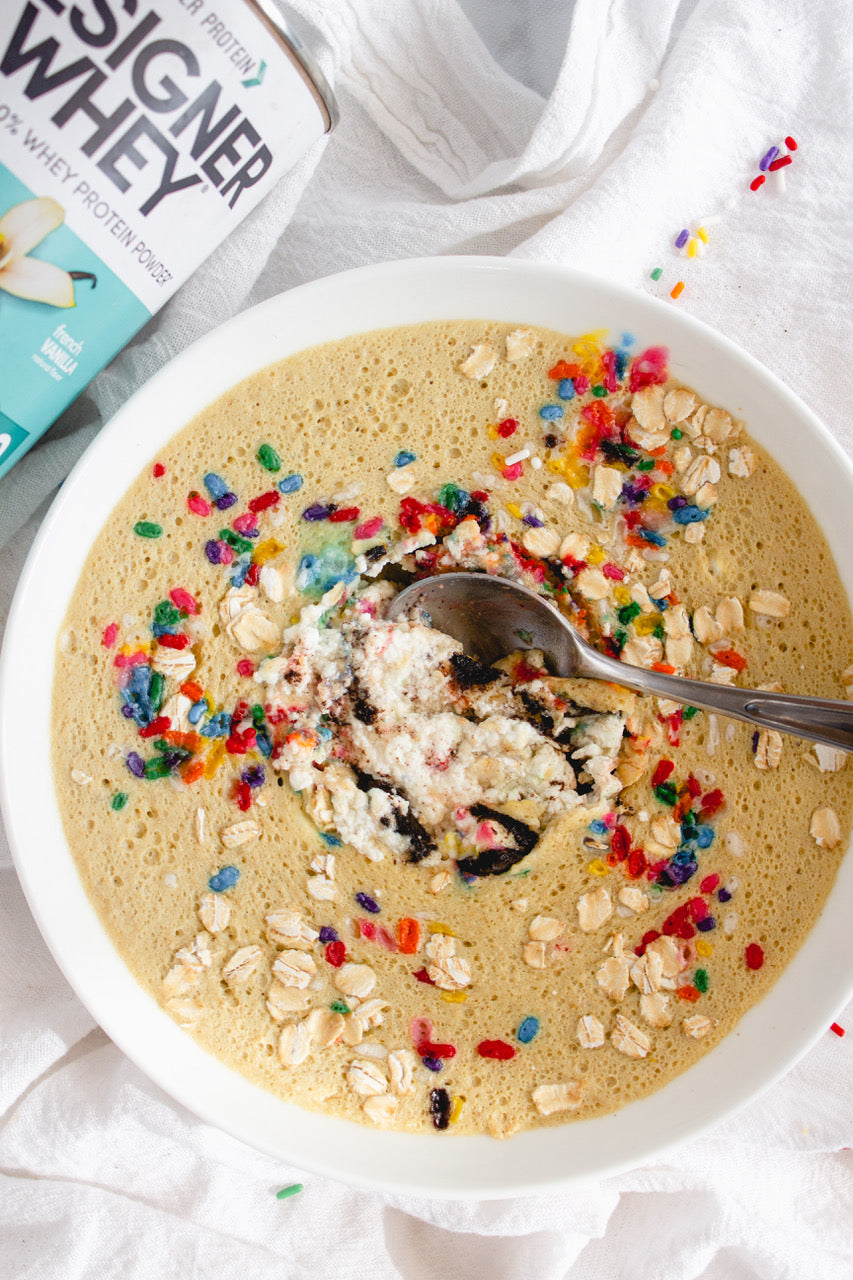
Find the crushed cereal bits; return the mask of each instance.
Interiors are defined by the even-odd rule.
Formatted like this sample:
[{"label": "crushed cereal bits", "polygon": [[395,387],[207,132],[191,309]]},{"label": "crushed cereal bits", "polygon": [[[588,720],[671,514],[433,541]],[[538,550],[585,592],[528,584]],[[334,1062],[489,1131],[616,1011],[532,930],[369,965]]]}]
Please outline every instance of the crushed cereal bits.
[{"label": "crushed cereal bits", "polygon": [[611,1034],[611,1043],[617,1051],[631,1058],[646,1058],[651,1048],[651,1040],[643,1031],[623,1015],[617,1013],[615,1026]]},{"label": "crushed cereal bits", "polygon": [[693,1015],[682,1020],[681,1025],[681,1029],[684,1034],[695,1039],[700,1039],[706,1036],[713,1026],[712,1020],[706,1016],[702,1015]]},{"label": "crushed cereal bits", "polygon": [[467,379],[478,380],[487,377],[492,371],[497,360],[497,352],[487,343],[480,343],[472,346],[469,356],[459,365],[459,370]]},{"label": "crushed cereal bits", "polygon": [[565,1081],[559,1083],[539,1085],[532,1093],[532,1100],[540,1115],[549,1116],[556,1113],[575,1110],[579,1107],[582,1099],[582,1086],[576,1082]]},{"label": "crushed cereal bits", "polygon": [[783,741],[782,736],[777,730],[761,730],[758,735],[754,757],[755,767],[760,770],[778,769],[783,749]]},{"label": "crushed cereal bits", "polygon": [[236,848],[260,836],[261,832],[260,824],[255,819],[246,819],[221,830],[219,834],[222,845],[227,848]]},{"label": "crushed cereal bits", "polygon": [[829,807],[815,809],[812,815],[810,826],[810,834],[820,848],[833,849],[841,845],[842,839],[840,822],[835,811]]},{"label": "crushed cereal bits", "polygon": [[509,363],[518,363],[529,358],[536,349],[537,340],[535,332],[528,328],[519,328],[509,332],[506,337],[506,358]]},{"label": "crushed cereal bits", "polygon": [[791,610],[791,601],[781,593],[768,590],[756,590],[751,593],[748,603],[749,609],[754,613],[776,618],[784,618],[788,616]]}]

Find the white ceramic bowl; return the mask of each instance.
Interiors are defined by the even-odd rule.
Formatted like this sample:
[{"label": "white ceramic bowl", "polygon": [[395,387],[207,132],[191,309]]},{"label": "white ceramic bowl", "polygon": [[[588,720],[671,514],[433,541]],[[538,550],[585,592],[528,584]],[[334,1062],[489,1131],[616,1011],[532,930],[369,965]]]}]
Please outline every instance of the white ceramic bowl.
[{"label": "white ceramic bowl", "polygon": [[853,467],[836,443],[804,405],[771,374],[725,339],[666,303],[568,270],[490,258],[444,258],[385,264],[323,279],[262,303],[202,339],[145,385],[101,432],[64,485],[45,520],[22,575],[10,617],[0,671],[0,762],[3,812],[19,875],[37,923],[66,978],[107,1033],[147,1075],[192,1112],[266,1152],[310,1170],[387,1192],[458,1198],[526,1195],[642,1163],[736,1110],[783,1074],[826,1028],[853,990],[853,969],[837,960],[849,951],[849,904],[853,897],[853,859],[843,865],[831,897],[809,939],[768,995],[721,1045],[661,1091],[608,1116],[520,1134],[500,1143],[487,1137],[415,1136],[377,1131],[302,1110],[249,1083],[203,1051],[134,981],[105,934],[76,874],[50,783],[50,682],[56,637],[88,550],[116,501],[163,444],[203,407],[249,374],[304,347],[379,327],[450,318],[478,318],[542,325],[574,335],[597,328],[634,332],[640,344],[669,346],[673,374],[746,420],[750,431],[794,478],[828,538],[848,594],[853,596]]}]

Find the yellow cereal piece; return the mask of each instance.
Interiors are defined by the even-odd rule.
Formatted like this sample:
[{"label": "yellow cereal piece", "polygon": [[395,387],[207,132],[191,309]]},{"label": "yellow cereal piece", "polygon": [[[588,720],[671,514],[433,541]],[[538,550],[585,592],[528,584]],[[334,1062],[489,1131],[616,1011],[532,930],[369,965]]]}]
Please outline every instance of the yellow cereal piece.
[{"label": "yellow cereal piece", "polygon": [[588,553],[586,558],[588,563],[592,565],[597,565],[603,562],[606,558],[606,553],[599,545],[593,545]]},{"label": "yellow cereal piece", "polygon": [[226,752],[225,739],[217,739],[208,754],[205,763],[204,776],[209,779],[213,777],[224,760]]},{"label": "yellow cereal piece", "polygon": [[662,616],[657,611],[649,614],[641,615],[633,620],[633,626],[636,634],[642,636],[647,636],[653,633],[658,626],[662,624]]},{"label": "yellow cereal piece", "polygon": [[428,922],[428,928],[431,934],[441,934],[454,937],[457,936],[454,930],[448,926],[440,922]]},{"label": "yellow cereal piece", "polygon": [[459,838],[455,832],[447,832],[443,838],[444,851],[454,858],[460,850],[461,846]]},{"label": "yellow cereal piece", "polygon": [[281,551],[285,549],[285,544],[279,542],[275,539],[269,539],[258,544],[254,550],[253,559],[256,564],[262,565]]},{"label": "yellow cereal piece", "polygon": [[499,435],[496,424],[490,424],[487,429],[487,433],[491,439],[495,439],[499,438]]},{"label": "yellow cereal piece", "polygon": [[522,511],[518,504],[510,502],[506,504],[506,509],[508,513],[517,519],[522,519]]},{"label": "yellow cereal piece", "polygon": [[453,1124],[457,1122],[464,1106],[466,1099],[465,1095],[459,1095],[453,1098],[449,1115],[449,1123]]},{"label": "yellow cereal piece", "polygon": [[605,862],[600,858],[596,858],[588,864],[587,871],[594,876],[601,876],[609,874],[609,869]]},{"label": "yellow cereal piece", "polygon": [[671,499],[676,496],[676,490],[670,485],[662,482],[653,485],[650,491],[651,496],[666,503]]},{"label": "yellow cereal piece", "polygon": [[604,329],[592,331],[578,338],[572,347],[572,353],[577,357],[583,373],[590,378],[596,377],[600,370],[600,358],[603,351],[608,331]]},{"label": "yellow cereal piece", "polygon": [[707,244],[709,240],[708,230],[703,226],[697,228],[696,236],[704,243]]},{"label": "yellow cereal piece", "polygon": [[466,1001],[467,995],[465,991],[453,991],[445,990],[441,992],[441,998],[447,1002],[456,1003],[461,1003]]},{"label": "yellow cereal piece", "polygon": [[550,470],[563,476],[571,488],[578,489],[586,487],[590,480],[590,471],[588,466],[575,456],[571,455],[566,455],[561,458],[555,458],[549,459],[546,465]]},{"label": "yellow cereal piece", "polygon": [[623,585],[618,585],[614,591],[614,598],[617,604],[622,605],[628,605],[631,601],[631,597],[629,589]]},{"label": "yellow cereal piece", "polygon": [[698,939],[695,944],[697,954],[704,958],[710,957],[713,953],[713,945],[702,939]]},{"label": "yellow cereal piece", "polygon": [[503,472],[506,466],[504,456],[498,453],[494,453],[492,456],[492,462],[494,466],[499,472]]}]

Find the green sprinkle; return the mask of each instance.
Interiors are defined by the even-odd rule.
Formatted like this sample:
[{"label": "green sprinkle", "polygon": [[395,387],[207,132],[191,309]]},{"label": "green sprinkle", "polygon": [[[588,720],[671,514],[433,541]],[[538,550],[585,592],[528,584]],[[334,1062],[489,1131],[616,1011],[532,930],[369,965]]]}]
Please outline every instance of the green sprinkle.
[{"label": "green sprinkle", "polygon": [[283,1188],[276,1193],[276,1199],[281,1200],[287,1199],[299,1193],[304,1189],[304,1184],[292,1184]]},{"label": "green sprinkle", "polygon": [[128,801],[128,794],[122,791],[114,793],[110,803],[112,811],[119,811],[124,808]]},{"label": "green sprinkle", "polygon": [[632,603],[621,607],[617,611],[617,615],[621,623],[626,626],[641,613],[640,605],[633,601]]},{"label": "green sprinkle", "polygon": [[674,428],[671,433],[671,437],[675,440],[681,440],[683,437],[683,432],[678,428]]},{"label": "green sprinkle", "polygon": [[169,775],[170,768],[168,763],[164,756],[158,756],[146,761],[144,767],[144,775],[146,779],[152,780],[161,778]]},{"label": "green sprinkle", "polygon": [[706,969],[697,969],[694,974],[694,985],[696,989],[703,993],[707,991],[708,987],[708,975]]},{"label": "green sprinkle", "polygon": [[637,470],[643,472],[647,472],[652,470],[656,464],[654,459],[643,459],[637,463]]},{"label": "green sprinkle", "polygon": [[591,388],[592,395],[601,398],[608,394],[607,390],[601,383]]},{"label": "green sprinkle", "polygon": [[338,1013],[344,1015],[348,1015],[351,1011],[349,1006],[343,1001],[339,1000],[336,1000],[331,1003],[330,1008],[332,1012]]},{"label": "green sprinkle", "polygon": [[663,640],[665,635],[664,629],[662,625],[658,624],[653,630],[652,635],[659,640]]},{"label": "green sprinkle", "polygon": [[158,672],[152,672],[149,688],[149,698],[154,710],[159,711],[164,699],[166,681],[165,676]]},{"label": "green sprinkle", "polygon": [[220,530],[218,536],[220,540],[225,542],[235,550],[238,554],[249,553],[253,551],[254,547],[253,542],[248,539],[244,538],[231,529],[226,528]]},{"label": "green sprinkle", "polygon": [[627,634],[625,630],[621,629],[617,629],[613,636],[613,640],[621,653],[627,641]]},{"label": "green sprinkle", "polygon": [[654,789],[654,793],[658,800],[662,803],[673,807],[678,801],[678,793],[675,787],[669,783],[665,782],[657,785]]},{"label": "green sprinkle", "polygon": [[265,717],[264,707],[260,704],[255,704],[250,709],[251,718],[254,725],[258,727],[263,724]]},{"label": "green sprinkle", "polygon": [[281,466],[281,459],[278,453],[270,445],[266,443],[260,446],[256,456],[260,464],[268,471],[273,472],[280,470]]},{"label": "green sprinkle", "polygon": [[657,266],[650,274],[650,278],[655,281],[658,281],[661,277],[663,273],[663,268]]},{"label": "green sprinkle", "polygon": [[699,712],[699,708],[690,706],[684,708],[683,713],[683,721],[691,720]]},{"label": "green sprinkle", "polygon": [[138,536],[149,539],[155,539],[160,537],[163,531],[161,526],[155,522],[145,521],[138,521],[134,526],[134,531]]}]

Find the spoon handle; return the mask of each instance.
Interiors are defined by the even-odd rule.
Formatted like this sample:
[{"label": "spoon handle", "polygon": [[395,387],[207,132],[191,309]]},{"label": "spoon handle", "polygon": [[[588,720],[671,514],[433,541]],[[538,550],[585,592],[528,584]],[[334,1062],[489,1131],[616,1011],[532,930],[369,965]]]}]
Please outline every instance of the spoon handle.
[{"label": "spoon handle", "polygon": [[635,667],[597,653],[584,651],[582,674],[605,679],[642,693],[651,694],[748,722],[760,728],[773,729],[853,752],[853,702],[739,688],[734,686],[717,685]]}]

